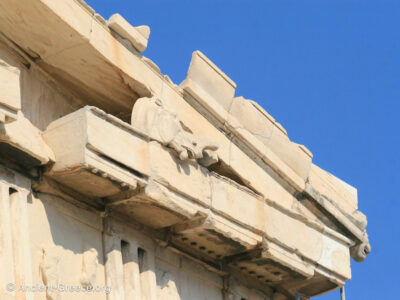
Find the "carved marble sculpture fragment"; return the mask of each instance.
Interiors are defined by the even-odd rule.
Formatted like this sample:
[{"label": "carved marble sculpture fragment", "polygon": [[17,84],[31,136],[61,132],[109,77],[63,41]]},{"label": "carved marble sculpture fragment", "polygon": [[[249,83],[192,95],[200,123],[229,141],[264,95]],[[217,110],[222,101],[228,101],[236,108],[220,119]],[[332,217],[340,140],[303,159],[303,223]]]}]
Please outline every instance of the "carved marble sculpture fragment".
[{"label": "carved marble sculpture fragment", "polygon": [[175,151],[180,160],[184,161],[190,159],[202,159],[206,157],[213,157],[213,152],[218,149],[218,145],[207,137],[201,136],[197,136],[183,129],[180,121],[175,111],[163,104],[162,99],[155,97],[150,98],[146,97],[137,100],[133,108],[131,120],[131,125],[141,130],[148,135],[150,139],[155,140]]}]

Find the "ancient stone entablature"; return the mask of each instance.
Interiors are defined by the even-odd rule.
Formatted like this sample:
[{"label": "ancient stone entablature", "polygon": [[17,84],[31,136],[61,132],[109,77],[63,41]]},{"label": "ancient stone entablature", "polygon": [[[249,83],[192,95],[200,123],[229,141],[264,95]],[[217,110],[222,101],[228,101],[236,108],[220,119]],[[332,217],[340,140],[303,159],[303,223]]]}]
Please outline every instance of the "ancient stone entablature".
[{"label": "ancient stone entablature", "polygon": [[0,176],[0,261],[4,271],[0,276],[0,299],[71,299],[55,288],[39,295],[4,288],[9,284],[55,285],[59,284],[98,289],[97,293],[75,293],[72,299],[107,300],[142,299],[209,299],[294,299],[298,293],[303,300],[342,287],[351,277],[350,260],[363,261],[371,250],[366,229],[367,219],[358,209],[357,190],[313,163],[313,154],[304,146],[293,142],[284,128],[256,102],[235,95],[236,84],[200,51],[195,51],[185,80],[178,86],[151,61],[140,53],[146,49],[150,32],[147,26],[134,27],[117,14],[106,21],[82,0],[1,0],[0,5]]}]

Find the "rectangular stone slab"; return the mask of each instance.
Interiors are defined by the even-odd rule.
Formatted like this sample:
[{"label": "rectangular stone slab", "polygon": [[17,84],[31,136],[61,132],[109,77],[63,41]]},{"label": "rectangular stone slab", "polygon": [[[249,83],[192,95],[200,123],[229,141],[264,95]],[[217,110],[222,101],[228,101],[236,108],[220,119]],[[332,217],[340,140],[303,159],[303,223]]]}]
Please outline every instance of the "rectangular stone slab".
[{"label": "rectangular stone slab", "polygon": [[195,51],[192,55],[191,63],[188,72],[186,81],[181,85],[185,88],[189,88],[196,85],[195,89],[199,89],[206,93],[218,102],[228,111],[232,100],[235,94],[236,84],[225,74],[210,60],[205,55],[199,51]]},{"label": "rectangular stone slab", "polygon": [[82,190],[84,194],[97,197],[106,197],[118,192],[125,186],[136,188],[137,182],[145,179],[150,173],[149,149],[146,139],[128,125],[97,109],[89,107],[85,107],[50,124],[43,135],[44,140],[54,151],[56,161],[50,172],[55,179],[77,190]]},{"label": "rectangular stone slab", "polygon": [[21,108],[20,82],[20,70],[16,67],[11,66],[6,62],[0,59],[0,103],[16,111]]},{"label": "rectangular stone slab", "polygon": [[114,14],[107,22],[108,26],[112,29],[123,38],[129,40],[132,44],[139,52],[143,52],[147,47],[148,40],[148,36],[146,37],[141,34],[138,30],[127,22],[122,16],[118,14]]}]

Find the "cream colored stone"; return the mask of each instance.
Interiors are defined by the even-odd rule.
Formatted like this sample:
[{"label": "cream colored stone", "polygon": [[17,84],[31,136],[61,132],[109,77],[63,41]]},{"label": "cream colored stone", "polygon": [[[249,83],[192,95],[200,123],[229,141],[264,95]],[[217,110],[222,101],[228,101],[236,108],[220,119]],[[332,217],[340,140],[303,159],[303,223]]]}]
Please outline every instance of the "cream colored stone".
[{"label": "cream colored stone", "polygon": [[[57,283],[66,286],[81,286],[83,261],[87,263],[86,272],[91,273],[92,285],[106,287],[101,228],[98,227],[100,216],[94,212],[79,208],[57,197],[40,193],[30,198],[28,205],[30,245],[29,249],[32,256],[32,284],[36,285],[53,284]],[[57,299],[57,294],[61,299],[65,298],[73,300],[93,299],[105,300],[107,296],[106,291],[97,293],[71,292],[54,289],[49,291],[48,296]],[[98,264],[92,264],[94,256],[87,253],[90,249],[94,249],[98,254]],[[40,300],[46,299],[46,293],[25,293],[35,298],[40,294]]]},{"label": "cream colored stone", "polygon": [[[250,156],[251,160],[256,160],[260,168],[267,172],[276,179],[279,184],[285,187],[292,188],[298,191],[304,191],[305,181],[276,154],[249,132],[245,129],[236,127],[236,135],[233,141],[240,145],[238,148],[242,151],[247,148],[247,150],[243,157]],[[231,127],[234,119],[230,119],[228,123]],[[252,148],[248,149],[249,145]]]},{"label": "cream colored stone", "polygon": [[[265,295],[261,293],[261,292],[254,289],[250,289],[245,287],[241,281],[237,282],[234,278],[230,278],[229,285],[229,287],[230,291],[228,300],[240,300],[244,299],[261,300],[265,300]],[[271,298],[266,298],[269,299]]]},{"label": "cream colored stone", "polygon": [[145,133],[152,139],[157,141],[166,146],[175,150],[180,160],[195,159],[202,159],[205,151],[215,151],[219,148],[212,140],[206,137],[198,137],[184,130],[181,125],[179,120],[176,115],[176,112],[164,105],[161,99],[157,98],[142,98],[137,100],[132,111],[131,124]]},{"label": "cream colored stone", "polygon": [[31,159],[25,159],[22,157],[19,158],[21,163],[26,164],[27,168],[46,164],[55,161],[54,155],[50,147],[45,143],[39,130],[35,127],[32,124],[29,120],[25,118],[20,110],[17,115],[17,120],[8,124],[0,124],[0,142],[6,143],[31,157]]},{"label": "cream colored stone", "polygon": [[107,300],[114,300],[125,299],[124,284],[124,270],[122,257],[121,250],[121,240],[117,237],[112,236],[104,235],[103,239],[104,243],[105,259],[106,281],[107,285],[111,288],[112,292],[108,296]]},{"label": "cream colored stone", "polygon": [[[292,185],[299,191],[304,190],[304,180],[298,175],[273,152],[263,144],[249,132],[231,115],[217,102],[201,89],[194,84],[186,89],[196,98],[189,96],[188,100],[194,105],[200,105],[200,111],[205,110],[215,118],[217,123],[220,124],[222,131],[227,132],[233,137],[237,137],[236,141],[243,145],[240,150],[245,152],[243,156],[254,156],[255,152],[265,163],[265,168],[271,168],[285,180]],[[207,132],[217,142],[220,147],[218,153],[220,158],[227,164],[234,169],[238,168],[236,173],[243,174],[242,168],[237,165],[233,165],[230,160],[230,152],[238,147],[231,140],[214,129],[210,128]],[[205,125],[204,119],[197,118],[194,120],[193,118],[185,122],[194,131],[204,132]],[[243,178],[248,181],[252,180],[254,176],[248,176]],[[176,99],[170,97],[170,101]],[[179,107],[177,104],[173,107]]]},{"label": "cream colored stone", "polygon": [[3,267],[3,272],[0,273],[0,281],[1,285],[0,290],[3,294],[10,296],[14,296],[13,292],[6,289],[7,284],[14,283],[14,267],[12,262],[9,258],[13,257],[13,238],[11,226],[11,216],[9,204],[9,187],[2,182],[0,184],[0,203],[1,207],[0,212],[0,228],[1,232],[0,237],[1,245],[0,254],[1,252],[0,258],[1,264]]},{"label": "cream colored stone", "polygon": [[[24,1],[16,3],[11,3],[2,2],[1,9],[0,23],[4,33],[11,34],[17,43],[23,48],[37,57],[46,58],[46,62],[55,67],[52,73],[69,68],[68,74],[76,74],[69,79],[75,78],[70,84],[70,89],[84,78],[91,79],[87,86],[93,88],[97,86],[101,91],[96,97],[87,91],[80,97],[111,112],[125,111],[129,113],[131,109],[135,99],[129,86],[134,86],[135,90],[143,88],[140,94],[144,96],[149,96],[149,89],[138,81],[128,78],[121,80],[121,73],[109,65],[107,66],[101,63],[110,58],[114,63],[118,61],[122,63],[130,60],[131,53],[114,38],[106,27],[100,23],[79,4],[72,1],[33,1]],[[121,96],[125,99],[116,106],[107,104],[108,99],[116,99]],[[106,83],[103,81],[105,74],[111,72],[114,78]],[[26,19],[22,19],[14,11],[19,11],[29,15]],[[96,54],[91,53],[90,49],[95,49],[93,45],[101,51]],[[48,20],[46,26],[36,21],[44,19]],[[75,77],[82,71],[86,73]],[[96,67],[97,71],[93,72],[92,67]],[[24,24],[31,24],[24,29]],[[77,64],[84,64],[77,68]],[[100,70],[104,67],[108,70]]]},{"label": "cream colored stone", "polygon": [[148,40],[150,35],[150,27],[146,25],[143,25],[139,26],[135,27],[135,28],[144,38]]},{"label": "cream colored stone", "polygon": [[32,285],[32,264],[30,248],[31,241],[29,231],[29,217],[27,209],[27,197],[29,193],[30,183],[21,175],[12,172],[2,167],[0,170],[0,199],[1,211],[0,234],[1,238],[0,245],[0,259],[4,271],[0,279],[1,283],[4,284],[0,289],[0,295],[4,298],[6,294],[29,300],[33,300],[33,295],[26,295],[23,291],[15,289],[14,291],[7,289],[7,285],[13,284],[14,286],[18,286],[22,284]]},{"label": "cream colored stone", "polygon": [[[122,182],[134,189],[141,178],[132,174],[129,170],[134,169],[139,176],[150,176],[149,148],[143,135],[132,127],[117,120],[98,110],[85,108],[52,123],[45,132],[43,137],[54,150],[56,161],[51,171],[58,181],[65,183],[75,189],[83,189],[85,194],[93,196],[109,196],[119,192],[123,186],[118,187],[112,181]],[[98,183],[106,184],[103,188],[99,188]],[[122,165],[116,165],[111,161],[117,161]],[[134,151],[138,155],[131,155]],[[82,182],[87,183],[82,186]],[[122,131],[119,126],[123,127]]]},{"label": "cream colored stone", "polygon": [[[15,275],[14,282],[19,287],[22,284],[32,284],[32,266],[31,253],[29,252],[30,236],[28,231],[29,225],[28,223],[27,200],[28,191],[20,190],[9,191],[9,201],[11,217],[11,232],[13,237],[13,241],[12,245],[13,249],[14,275]],[[16,290],[16,296],[19,297],[25,296],[23,292]],[[32,295],[28,295],[27,299],[33,299]]]},{"label": "cream colored stone", "polygon": [[241,244],[244,249],[251,249],[253,248],[262,241],[262,236],[240,225],[235,222],[233,222],[224,217],[217,214],[213,214],[209,224],[206,228],[214,230],[221,235],[225,235],[225,240],[230,239],[236,242]]},{"label": "cream colored stone", "polygon": [[140,299],[141,297],[140,269],[139,262],[140,264],[137,245],[130,242],[125,242],[123,248],[121,249],[122,255],[122,259],[124,263],[124,285],[125,297],[128,299]]},{"label": "cream colored stone", "polygon": [[202,53],[199,51],[195,51],[192,55],[191,63],[188,72],[187,77],[181,85],[181,87],[189,92],[189,93],[195,89],[200,89],[201,91],[206,93],[210,96],[226,110],[228,111],[236,89],[236,84],[225,74],[210,60]]},{"label": "cream colored stone", "polygon": [[[358,221],[338,208],[336,204],[317,191],[308,183],[305,190],[318,204],[322,206],[326,213],[330,215],[330,217],[334,219],[349,232],[351,233],[353,241],[350,253],[356,261],[365,261],[366,255],[370,253],[371,248],[368,237],[365,230],[365,223]],[[363,215],[359,216],[363,221]],[[355,213],[356,217],[357,215],[356,211]]]},{"label": "cream colored stone", "polygon": [[266,250],[262,253],[262,257],[266,258],[270,258],[274,261],[283,265],[290,268],[290,269],[307,278],[314,276],[315,272],[315,268],[305,261],[305,260],[300,254],[295,251],[288,250],[288,248],[283,245],[279,245],[279,241],[275,240],[275,241],[266,238],[263,240],[263,244]]},{"label": "cream colored stone", "polygon": [[290,142],[286,134],[285,134],[280,130],[275,129],[272,133],[270,142],[267,146],[275,153],[292,169],[305,181],[308,177],[310,169],[312,157],[307,153],[302,150],[297,144]]},{"label": "cream colored stone", "polygon": [[163,297],[165,294],[169,296],[180,297],[177,299],[222,299],[221,296],[222,283],[221,277],[212,272],[208,271],[204,268],[184,257],[179,258],[180,263],[176,264],[171,264],[171,261],[167,260],[165,256],[158,256],[156,261],[158,293],[158,299],[171,299]]},{"label": "cream colored stone", "polygon": [[[130,226],[114,219],[108,219],[107,224],[106,231],[117,240],[116,244],[119,245],[118,241],[121,241],[122,258],[121,256],[122,261],[116,260],[117,264],[123,263],[123,274],[122,285],[126,288],[128,283],[131,287],[130,291],[124,290],[125,298],[121,299],[131,299],[126,296],[129,295],[136,295],[140,299],[156,300],[157,291],[156,280],[155,249],[154,242],[147,236],[135,230]],[[125,256],[129,255],[131,259]]]},{"label": "cream colored stone", "polygon": [[311,185],[315,189],[320,193],[330,199],[350,215],[357,209],[357,190],[342,181],[333,175],[313,164],[311,167],[311,173],[310,171],[309,181]]},{"label": "cream colored stone", "polygon": [[[62,260],[62,248],[55,246],[45,246],[42,250],[42,258],[41,262],[39,266],[42,280],[45,285],[51,287],[58,287],[60,283],[60,275],[61,271],[60,264],[60,260]],[[61,298],[62,291],[55,289],[46,289],[46,298],[50,300],[57,300]]]},{"label": "cream colored stone", "polygon": [[[235,115],[232,116],[226,112],[231,111],[236,102],[230,98],[229,105],[224,105],[217,100],[222,98],[221,96],[216,100],[213,96],[208,93],[210,89],[206,89],[188,75],[187,79],[181,84],[184,90],[196,99],[202,106],[213,114],[222,123],[228,122],[228,124],[233,133],[239,130],[243,125],[232,117],[238,117],[242,119],[247,115],[245,111],[242,115],[239,111],[242,107],[236,106],[234,110]],[[310,154],[300,150],[297,145],[290,142],[285,133],[278,124],[274,122],[271,131],[271,140],[267,147],[272,149],[274,153],[278,153],[280,158],[301,177],[305,181],[308,175],[309,169],[311,162]],[[260,118],[268,122],[268,117],[271,119],[269,115],[252,104],[252,106],[248,106],[253,117],[246,119],[257,120],[257,113],[260,113],[258,120]],[[263,130],[259,124],[258,133],[255,129],[256,136],[259,137]],[[195,53],[193,56],[192,62],[198,61],[200,56]],[[277,164],[272,164],[278,173],[282,173],[280,168],[275,165]],[[284,173],[289,181],[293,181],[293,176]],[[255,125],[245,127],[249,127],[251,132]],[[246,100],[239,98],[238,102],[242,102]],[[272,136],[272,129],[277,129]],[[283,134],[286,138],[282,139],[280,134]],[[253,147],[257,148],[254,143],[250,143]],[[250,121],[244,120],[245,124]],[[268,153],[264,155],[269,157]],[[249,142],[247,137],[246,141]],[[304,185],[304,183],[299,185]]]},{"label": "cream colored stone", "polygon": [[211,194],[210,175],[207,169],[204,168],[195,162],[182,162],[176,158],[174,156],[170,151],[166,151],[166,149],[155,143],[151,143],[150,146],[151,168],[151,179],[167,187],[173,191],[176,191],[193,199],[208,206],[210,202]]},{"label": "cream colored stone", "polygon": [[[218,157],[234,170],[238,172],[242,178],[258,191],[266,196],[276,200],[285,203],[285,197],[281,196],[288,194],[288,198],[292,198],[288,193],[284,191],[284,188],[275,183],[270,185],[261,181],[267,177],[267,182],[271,182],[270,176],[244,153],[222,133],[214,128],[201,114],[193,110],[193,108],[182,102],[176,97],[174,92],[166,97],[171,105],[177,110],[179,116],[185,125],[189,125],[191,130],[198,135],[207,135],[219,144]],[[270,150],[269,153],[265,155],[265,159],[271,166],[285,174],[285,178],[289,178],[292,183],[301,190],[304,188],[304,182],[289,168]],[[252,145],[258,143],[256,147],[259,149],[259,153],[266,153],[265,146],[249,133],[247,133],[246,139],[252,139]],[[273,193],[273,190],[282,190],[283,192]],[[246,134],[245,131],[238,129],[242,134]],[[226,112],[220,107],[219,112]],[[217,108],[219,104],[217,102],[214,108]],[[222,115],[220,119],[227,118],[227,114],[224,118]],[[291,202],[287,205],[292,206]],[[246,168],[242,168],[245,164]]]},{"label": "cream colored stone", "polygon": [[[141,221],[149,226],[157,228],[172,226],[184,220],[192,219],[197,216],[199,212],[203,214],[206,210],[204,204],[209,204],[209,188],[207,185],[203,185],[195,190],[190,192],[186,198],[183,194],[185,190],[176,192],[172,190],[174,187],[165,182],[161,183],[158,183],[159,179],[155,175],[154,180],[150,180],[144,191],[146,197],[147,197],[145,204],[150,205],[147,210],[138,210],[143,216],[137,216],[136,219]],[[152,205],[163,208],[173,213],[166,214],[168,213],[159,210],[155,210],[151,207]],[[200,193],[196,196],[202,196],[203,198],[197,198],[196,202],[189,198],[187,198],[196,194],[194,193]],[[185,184],[177,185],[178,190]],[[201,187],[205,188],[207,191],[201,191]],[[162,219],[158,217],[162,215]]]},{"label": "cream colored stone", "polygon": [[[238,148],[232,145],[229,157],[230,166],[235,170],[240,170],[240,176],[245,179],[249,186],[262,195],[267,198],[277,202],[286,207],[291,208],[295,199],[292,193],[282,185],[279,182],[279,177],[271,170],[266,168],[266,169],[261,168],[258,164],[247,156]],[[243,166],[247,166],[244,169]]]},{"label": "cream colored stone", "polygon": [[261,141],[269,148],[285,163],[301,177],[305,181],[308,176],[311,164],[312,154],[304,151],[296,144],[291,142],[288,137],[286,131],[282,131],[281,127],[275,121],[273,118],[253,101],[244,99],[243,97],[238,97],[233,99],[229,112],[233,116],[240,122],[240,124]]},{"label": "cream colored stone", "polygon": [[78,3],[82,5],[82,7],[88,11],[89,13],[94,15],[95,14],[95,10],[91,7],[83,0],[77,0]]},{"label": "cream colored stone", "polygon": [[[324,293],[343,285],[350,276],[350,255],[357,261],[363,260],[371,249],[365,229],[367,220],[357,209],[357,195],[355,189],[311,164],[312,154],[308,149],[289,140],[286,130],[255,102],[234,97],[236,85],[200,52],[194,52],[186,81],[179,88],[150,60],[137,53],[129,43],[143,51],[151,32],[147,26],[133,27],[119,16],[112,17],[108,27],[103,18],[81,1],[63,0],[2,0],[0,4],[0,61],[0,76],[11,82],[0,95],[1,112],[2,142],[11,146],[10,155],[2,158],[6,166],[0,169],[1,239],[0,256],[5,272],[0,278],[3,288],[7,282],[58,283],[87,286],[104,285],[111,287],[110,293],[64,295],[50,292],[41,294],[38,299],[155,299],[160,298],[183,299],[267,299],[271,298],[290,299],[299,289],[306,297]],[[21,159],[13,160],[20,152],[40,162],[21,169],[19,174],[12,170]],[[0,294],[15,298],[34,300],[28,293],[10,293],[0,287]],[[18,116],[15,122],[7,124],[12,113]],[[16,100],[11,105],[4,103],[7,98]]]},{"label": "cream colored stone", "polygon": [[[70,1],[35,1],[33,2],[24,0],[17,3],[13,2],[2,2],[1,9],[3,18],[1,18],[2,27],[9,29],[14,28],[14,36],[18,36],[18,40],[21,46],[26,49],[30,48],[32,52],[36,52],[42,58],[56,53],[64,49],[66,42],[70,47],[75,46],[81,42],[81,38],[88,40],[90,32],[91,20],[91,16],[78,3],[71,5]],[[39,28],[36,35],[30,35],[26,32],[21,31],[18,22],[29,25],[31,31]],[[52,25],[37,22],[47,15],[47,16]],[[53,23],[52,13],[56,13],[60,16],[62,21],[59,20]],[[43,41],[50,41],[53,39],[58,40],[60,43],[43,43]],[[64,22],[68,22],[70,30],[64,27]],[[18,14],[18,12],[24,12],[30,10],[30,14]],[[58,33],[63,32],[63,34]]]},{"label": "cream colored stone", "polygon": [[246,129],[266,145],[268,145],[270,141],[273,131],[275,127],[275,120],[266,112],[257,105],[257,107],[254,101],[244,99],[243,97],[237,97],[233,99],[229,112],[229,113],[237,119],[242,125]]},{"label": "cream colored stone", "polygon": [[[285,247],[314,262],[348,279],[351,277],[350,270],[350,258],[348,250],[349,245],[344,240],[339,240],[335,237],[325,235],[324,232],[319,231],[305,223],[298,220],[273,207],[265,205],[265,219],[267,220],[265,224],[265,231],[268,239],[277,240]],[[280,225],[281,221],[285,226]]]},{"label": "cream colored stone", "polygon": [[[16,112],[21,109],[21,95],[20,88],[21,90],[20,81],[20,70],[17,68],[0,59],[0,107],[1,113],[5,115],[9,119],[15,119]],[[3,123],[8,120],[4,119]]]},{"label": "cream colored stone", "polygon": [[134,27],[129,24],[122,16],[118,14],[113,14],[110,18],[107,23],[110,28],[123,38],[129,40],[136,49],[140,52],[146,50],[149,37],[150,33],[150,28],[147,26]]},{"label": "cream colored stone", "polygon": [[212,192],[211,206],[212,210],[230,219],[232,219],[241,224],[242,226],[251,228],[257,232],[262,232],[265,220],[264,219],[263,209],[264,203],[263,198],[233,182],[215,174],[212,174],[211,178]]},{"label": "cream colored stone", "polygon": [[[135,90],[140,89],[140,85],[134,82],[140,78],[141,82],[146,81],[151,89],[155,91],[161,91],[161,82],[157,82],[154,74],[139,64],[137,64],[137,60],[128,53],[130,52],[126,52],[123,47],[118,48],[118,59],[115,55],[115,51],[111,51],[110,47],[106,47],[103,45],[109,45],[113,44],[112,37],[107,35],[107,34],[97,23],[93,23],[91,45],[96,47],[100,51],[107,57],[109,57],[110,62],[117,64],[121,68],[128,72],[138,72],[141,74],[133,77],[137,78],[133,81],[124,76],[124,81],[127,80],[128,85],[135,88]],[[73,74],[78,74],[82,68],[72,70],[71,68],[78,64],[78,62],[73,63],[77,56],[72,54],[72,50],[63,51],[63,57],[59,59],[57,55],[50,58],[53,64],[62,69],[70,68],[67,72]],[[103,79],[107,73],[106,69],[99,72],[94,72],[89,79],[94,81],[86,84],[89,86],[95,87],[99,90],[103,90],[106,92],[112,92],[112,99],[121,98],[118,96],[124,88],[121,86],[117,91],[113,88],[119,84],[116,82],[104,90],[105,86],[98,86],[96,82],[100,80],[96,80],[93,74],[101,74]],[[65,61],[65,57],[67,57],[71,54],[72,56],[69,65],[63,65]],[[83,43],[82,45],[82,49],[74,49],[74,52],[81,50],[82,54],[87,52],[83,50]],[[94,56],[85,58],[86,61],[93,61]],[[82,73],[81,79],[86,78]],[[124,67],[130,65],[129,69]],[[128,102],[122,101],[123,102],[129,103],[129,99]]]},{"label": "cream colored stone", "polygon": [[98,262],[98,253],[96,249],[94,248],[85,249],[85,250],[84,254],[83,252],[82,265],[82,272],[80,282],[81,282],[83,286],[93,288],[94,285],[96,281]]}]

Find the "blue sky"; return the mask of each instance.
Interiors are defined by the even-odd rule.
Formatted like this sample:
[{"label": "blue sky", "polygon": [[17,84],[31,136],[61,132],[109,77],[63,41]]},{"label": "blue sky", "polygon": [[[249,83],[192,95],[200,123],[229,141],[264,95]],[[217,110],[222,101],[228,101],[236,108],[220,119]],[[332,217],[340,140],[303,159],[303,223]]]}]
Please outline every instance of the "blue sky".
[{"label": "blue sky", "polygon": [[[158,0],[126,1],[120,0],[87,0],[89,4],[106,19],[117,11],[135,26],[146,24],[152,28],[148,49],[143,53],[156,62],[164,74],[168,74],[178,84],[185,78],[193,50],[201,50],[238,84],[236,94],[257,101],[286,128],[292,140],[306,145],[313,153],[315,163],[358,188],[360,210],[366,214],[369,222],[368,229],[373,251],[363,264],[352,262],[353,279],[346,285],[347,298],[351,300],[364,299],[397,299],[400,264],[397,251],[400,247],[400,208],[397,190],[400,186],[400,18],[400,1],[322,0],[315,1],[219,0],[198,1]],[[339,299],[339,292],[316,298],[320,300]]]}]

